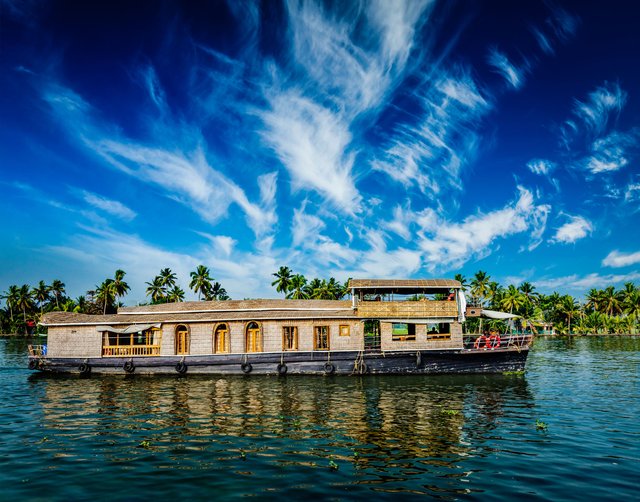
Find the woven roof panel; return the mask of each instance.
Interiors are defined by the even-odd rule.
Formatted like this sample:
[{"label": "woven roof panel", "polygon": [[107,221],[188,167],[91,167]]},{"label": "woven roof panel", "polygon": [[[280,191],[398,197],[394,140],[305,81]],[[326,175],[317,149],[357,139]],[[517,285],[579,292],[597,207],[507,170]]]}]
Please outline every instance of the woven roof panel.
[{"label": "woven roof panel", "polygon": [[349,288],[364,289],[374,288],[377,289],[387,288],[394,289],[401,289],[408,288],[412,289],[427,288],[440,288],[444,289],[453,288],[460,288],[461,285],[459,281],[448,279],[364,279],[351,279],[349,283]]}]

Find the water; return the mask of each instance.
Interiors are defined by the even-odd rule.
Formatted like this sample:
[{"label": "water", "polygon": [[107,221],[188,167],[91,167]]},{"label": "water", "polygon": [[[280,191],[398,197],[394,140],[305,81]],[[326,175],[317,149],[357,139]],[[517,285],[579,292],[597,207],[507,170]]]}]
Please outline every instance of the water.
[{"label": "water", "polygon": [[[525,498],[535,500],[639,499],[638,474],[640,456],[640,338],[537,339],[524,375],[410,377],[155,377],[49,377],[26,371],[26,342],[0,338],[0,500],[116,500],[183,499],[307,497],[339,500],[357,498],[395,499],[415,494],[447,499]],[[537,428],[536,420],[547,424]]]}]

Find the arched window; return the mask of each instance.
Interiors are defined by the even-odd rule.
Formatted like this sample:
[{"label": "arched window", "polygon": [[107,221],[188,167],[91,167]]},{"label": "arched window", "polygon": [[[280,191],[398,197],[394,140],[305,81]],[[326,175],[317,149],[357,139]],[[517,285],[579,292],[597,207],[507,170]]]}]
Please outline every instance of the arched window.
[{"label": "arched window", "polygon": [[177,325],[175,332],[175,354],[182,355],[189,354],[189,347],[190,343],[188,326],[184,325]]},{"label": "arched window", "polygon": [[250,321],[252,322],[247,323],[245,332],[246,346],[246,352],[262,352],[262,337],[261,328],[260,324],[254,321]]},{"label": "arched window", "polygon": [[220,323],[215,326],[214,330],[213,339],[213,353],[226,353],[230,352],[229,329],[227,323]]}]

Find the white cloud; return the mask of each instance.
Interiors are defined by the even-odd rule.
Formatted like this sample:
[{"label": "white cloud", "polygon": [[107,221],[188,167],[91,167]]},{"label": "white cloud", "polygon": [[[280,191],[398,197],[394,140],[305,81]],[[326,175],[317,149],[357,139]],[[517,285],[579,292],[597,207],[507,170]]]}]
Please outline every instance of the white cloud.
[{"label": "white cloud", "polygon": [[625,267],[630,265],[634,265],[640,263],[640,251],[631,253],[622,253],[617,250],[613,250],[606,256],[602,262],[602,266],[615,267],[613,268]]},{"label": "white cloud", "polygon": [[620,285],[626,282],[631,282],[640,280],[640,272],[631,272],[627,274],[610,274],[602,275],[597,273],[593,273],[581,276],[577,274],[553,278],[536,280],[535,283],[539,288],[544,288],[552,290],[559,289],[564,292],[571,291],[575,291],[583,293],[587,290],[593,288],[601,288],[613,285]]},{"label": "white cloud", "polygon": [[131,221],[137,216],[135,212],[120,202],[118,201],[112,200],[85,190],[81,190],[80,192],[84,201],[99,210],[102,211],[126,221]]},{"label": "white cloud", "polygon": [[432,80],[428,79],[415,96],[417,103],[415,113],[420,118],[416,124],[402,124],[396,128],[389,145],[382,156],[372,161],[372,169],[385,173],[394,180],[408,187],[415,185],[424,193],[439,193],[443,184],[459,189],[459,175],[462,168],[475,158],[479,138],[475,130],[483,116],[487,113],[491,106],[481,93],[472,77],[464,70],[459,69],[454,73],[441,72]]},{"label": "white cloud", "polygon": [[640,197],[640,183],[631,183],[626,187],[625,192],[625,201],[629,201],[634,200],[639,197]]},{"label": "white cloud", "polygon": [[527,166],[532,173],[540,175],[547,175],[556,168],[555,163],[548,160],[540,159],[533,159],[527,163]]},{"label": "white cloud", "polygon": [[584,167],[595,174],[611,171],[616,171],[625,166],[629,163],[628,155],[636,145],[637,130],[632,130],[627,133],[623,133],[615,131],[604,137],[596,139],[591,146],[591,156],[584,158]]},{"label": "white cloud", "polygon": [[488,58],[488,63],[495,68],[498,73],[515,89],[519,89],[524,83],[524,70],[516,68],[514,64],[510,62],[507,56],[496,48],[492,48],[489,53]]},{"label": "white cloud", "polygon": [[563,243],[573,243],[580,239],[584,238],[593,231],[592,223],[581,216],[568,216],[569,221],[557,229],[556,233],[552,239],[552,241]]},{"label": "white cloud", "polygon": [[572,125],[566,124],[570,129],[565,132],[570,136],[572,133],[571,129],[576,130],[577,124],[594,139],[604,133],[608,125],[621,111],[626,104],[628,95],[626,91],[622,90],[618,84],[606,82],[588,95],[588,99],[583,101],[576,99],[574,103],[573,112],[577,122]]}]

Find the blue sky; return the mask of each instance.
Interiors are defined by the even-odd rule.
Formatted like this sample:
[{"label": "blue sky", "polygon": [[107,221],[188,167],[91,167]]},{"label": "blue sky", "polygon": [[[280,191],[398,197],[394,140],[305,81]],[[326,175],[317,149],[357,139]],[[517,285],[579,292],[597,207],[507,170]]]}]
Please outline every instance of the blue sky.
[{"label": "blue sky", "polygon": [[165,266],[173,269],[186,290],[189,272],[202,262],[234,297],[275,297],[270,275],[283,264],[308,277],[406,278],[471,276],[480,268],[505,285],[531,281],[542,293],[556,290],[580,296],[589,288],[640,280],[640,34],[634,2],[450,2],[372,0],[364,2],[191,2],[58,2],[1,0],[0,27],[0,291],[12,284],[63,279],[71,296],[79,296],[122,267],[133,290],[125,302],[145,301],[145,285]]}]

